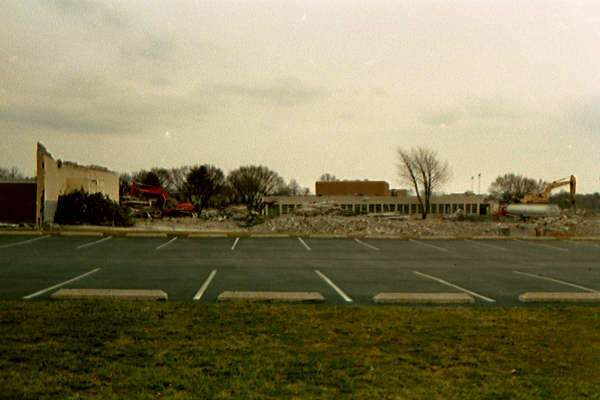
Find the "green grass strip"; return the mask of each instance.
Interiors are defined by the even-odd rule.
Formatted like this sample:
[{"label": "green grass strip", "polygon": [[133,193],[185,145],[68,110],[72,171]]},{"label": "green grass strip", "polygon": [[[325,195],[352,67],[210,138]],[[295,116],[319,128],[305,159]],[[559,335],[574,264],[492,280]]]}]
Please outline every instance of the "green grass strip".
[{"label": "green grass strip", "polygon": [[278,399],[327,398],[396,399],[600,399],[600,307],[438,308],[374,307],[316,305],[155,303],[116,301],[94,301],[16,302],[2,301],[0,305],[0,398],[39,399],[61,398]]}]

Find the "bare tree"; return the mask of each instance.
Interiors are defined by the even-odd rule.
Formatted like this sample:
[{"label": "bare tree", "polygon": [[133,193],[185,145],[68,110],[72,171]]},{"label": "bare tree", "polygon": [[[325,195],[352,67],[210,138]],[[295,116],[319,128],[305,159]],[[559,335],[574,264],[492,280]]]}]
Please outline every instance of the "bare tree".
[{"label": "bare tree", "polygon": [[527,194],[541,192],[547,184],[547,182],[540,180],[536,181],[535,179],[525,177],[522,175],[513,173],[509,173],[497,177],[495,181],[490,186],[489,190],[490,194],[490,198],[506,203],[518,202],[521,199]]},{"label": "bare tree", "polygon": [[0,181],[12,181],[21,180],[25,179],[25,176],[19,171],[17,167],[13,167],[9,169],[7,168],[0,168]]},{"label": "bare tree", "polygon": [[189,166],[183,166],[178,168],[173,168],[169,170],[169,178],[168,191],[174,195],[182,197],[185,191],[185,187],[186,181],[187,176],[193,167]]},{"label": "bare tree", "polygon": [[140,171],[134,175],[134,182],[138,182],[147,185],[159,187],[162,187],[162,183],[160,177],[153,171]]},{"label": "bare tree", "polygon": [[227,181],[238,201],[246,205],[249,210],[260,211],[264,206],[263,197],[278,193],[285,185],[284,180],[275,172],[264,166],[244,166],[232,171],[228,174]]},{"label": "bare tree", "polygon": [[275,195],[290,196],[305,196],[310,193],[310,189],[305,187],[303,188],[295,179],[291,179],[288,184],[278,190],[274,193]]},{"label": "bare tree", "polygon": [[330,173],[325,173],[320,176],[319,181],[325,182],[329,182],[338,181],[340,180],[334,175]]},{"label": "bare tree", "polygon": [[132,174],[128,173],[121,173],[119,176],[119,188],[120,194],[121,196],[128,195],[129,195],[130,187],[133,182]]},{"label": "bare tree", "polygon": [[451,174],[449,166],[447,161],[440,161],[434,151],[423,147],[417,147],[407,151],[401,148],[398,149],[398,173],[401,181],[414,187],[421,209],[422,218],[426,220],[430,205],[430,201],[433,191],[437,189],[449,180]]},{"label": "bare tree", "polygon": [[198,212],[200,212],[206,207],[207,207],[212,197],[220,192],[225,183],[223,171],[215,166],[206,164],[192,168],[186,177],[185,192],[188,200],[193,202]]}]

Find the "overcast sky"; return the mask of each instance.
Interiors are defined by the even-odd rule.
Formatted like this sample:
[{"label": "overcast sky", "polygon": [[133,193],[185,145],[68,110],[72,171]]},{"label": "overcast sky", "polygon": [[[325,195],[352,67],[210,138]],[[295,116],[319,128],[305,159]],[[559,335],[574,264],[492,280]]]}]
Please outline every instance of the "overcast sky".
[{"label": "overcast sky", "polygon": [[34,144],[40,140],[57,159],[104,166],[118,172],[209,163],[228,171],[243,165],[262,164],[314,191],[314,182],[325,171],[339,178],[385,180],[397,188],[397,147],[427,146],[452,166],[452,180],[442,189],[447,192],[478,191],[480,172],[482,193],[498,175],[513,172],[548,181],[575,174],[580,192],[600,192],[600,1],[502,1],[350,0],[328,1],[172,1],[2,0],[0,10],[0,167],[17,167],[27,175],[34,175]]}]

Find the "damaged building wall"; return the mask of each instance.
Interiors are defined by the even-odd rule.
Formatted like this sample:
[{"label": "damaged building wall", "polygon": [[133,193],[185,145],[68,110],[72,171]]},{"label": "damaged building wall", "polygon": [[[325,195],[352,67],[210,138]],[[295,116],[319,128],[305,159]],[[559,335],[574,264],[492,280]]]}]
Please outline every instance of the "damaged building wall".
[{"label": "damaged building wall", "polygon": [[83,166],[70,162],[64,162],[60,160],[55,160],[42,144],[38,143],[36,153],[37,172],[36,221],[39,226],[53,222],[59,196],[75,190],[82,190],[88,193],[102,193],[112,200],[119,202],[119,176],[105,168],[93,166]]}]

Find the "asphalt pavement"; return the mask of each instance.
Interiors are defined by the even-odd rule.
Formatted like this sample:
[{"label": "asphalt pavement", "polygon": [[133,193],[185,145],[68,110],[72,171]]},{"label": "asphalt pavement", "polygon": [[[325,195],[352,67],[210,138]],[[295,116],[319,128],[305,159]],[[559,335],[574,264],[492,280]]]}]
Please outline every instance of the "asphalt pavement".
[{"label": "asphalt pavement", "polygon": [[[168,301],[216,302],[220,294],[242,292],[253,293],[253,298],[265,299],[264,293],[290,294],[301,293],[321,294],[327,305],[377,305],[375,297],[390,299],[397,297],[402,304],[415,305],[401,299],[418,297],[416,304],[429,304],[427,299],[443,299],[436,304],[454,306],[450,299],[473,299],[459,306],[520,306],[539,303],[523,303],[518,297],[526,293],[560,293],[550,303],[584,301],[588,304],[600,305],[600,277],[600,242],[592,240],[438,239],[328,239],[285,237],[159,237],[19,235],[0,235],[0,299],[31,301],[46,300],[60,289],[160,289],[168,295]],[[578,299],[577,293],[592,293],[585,300]]]}]

